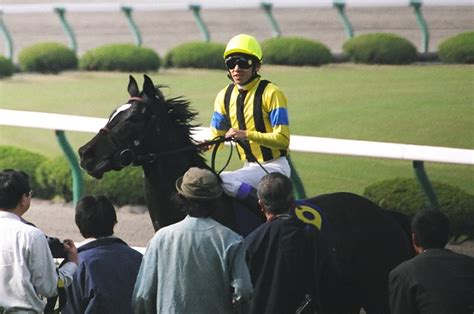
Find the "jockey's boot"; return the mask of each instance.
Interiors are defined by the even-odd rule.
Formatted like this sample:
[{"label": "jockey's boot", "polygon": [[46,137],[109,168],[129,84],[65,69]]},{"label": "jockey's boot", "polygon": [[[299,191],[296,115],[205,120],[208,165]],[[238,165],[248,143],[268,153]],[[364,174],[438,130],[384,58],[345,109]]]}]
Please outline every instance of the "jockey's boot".
[{"label": "jockey's boot", "polygon": [[236,198],[237,199],[243,204],[253,213],[259,217],[265,222],[266,218],[258,202],[257,190],[253,187],[250,185],[246,183],[242,183],[239,188],[237,193]]}]

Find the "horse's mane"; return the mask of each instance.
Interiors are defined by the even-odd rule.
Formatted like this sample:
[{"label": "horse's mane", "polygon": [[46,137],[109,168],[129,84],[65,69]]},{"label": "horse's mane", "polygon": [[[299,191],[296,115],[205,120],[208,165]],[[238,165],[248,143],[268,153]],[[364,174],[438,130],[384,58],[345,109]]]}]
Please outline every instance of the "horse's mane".
[{"label": "horse's mane", "polygon": [[[168,136],[172,136],[173,143],[177,142],[184,146],[197,144],[193,138],[192,135],[193,128],[198,127],[201,125],[195,121],[198,114],[197,110],[191,109],[190,101],[181,96],[166,99],[158,88],[163,86],[157,86],[157,98],[164,102],[160,104],[165,106],[168,119],[167,132]],[[199,163],[205,164],[205,161],[196,146],[195,152],[199,157]]]}]

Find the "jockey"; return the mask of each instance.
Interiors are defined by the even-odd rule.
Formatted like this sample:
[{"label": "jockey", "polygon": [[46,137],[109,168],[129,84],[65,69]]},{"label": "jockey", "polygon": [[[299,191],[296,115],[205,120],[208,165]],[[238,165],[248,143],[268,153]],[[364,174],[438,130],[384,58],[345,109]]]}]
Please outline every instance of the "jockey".
[{"label": "jockey", "polygon": [[268,172],[278,172],[290,177],[290,167],[287,159],[290,137],[287,103],[287,98],[275,84],[261,78],[258,73],[262,63],[262,52],[259,42],[253,37],[243,33],[232,38],[227,45],[223,56],[228,70],[228,76],[232,83],[225,87],[217,94],[214,105],[214,110],[211,121],[211,132],[213,137],[224,136],[239,142],[237,146],[240,159],[244,161],[243,167],[234,171],[226,171],[221,174],[224,192],[240,200],[252,209],[258,206],[257,201],[256,188],[260,180],[266,173],[259,164],[263,166]]}]

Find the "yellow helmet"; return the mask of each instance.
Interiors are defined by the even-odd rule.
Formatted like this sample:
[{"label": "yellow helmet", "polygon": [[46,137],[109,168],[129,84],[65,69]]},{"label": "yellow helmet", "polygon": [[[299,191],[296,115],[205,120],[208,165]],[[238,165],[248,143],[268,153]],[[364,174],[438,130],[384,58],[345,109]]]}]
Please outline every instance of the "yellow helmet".
[{"label": "yellow helmet", "polygon": [[254,56],[261,62],[263,56],[262,52],[261,47],[257,40],[252,36],[244,34],[240,34],[233,37],[228,43],[225,50],[223,57],[226,58],[231,54],[236,53],[242,53]]}]

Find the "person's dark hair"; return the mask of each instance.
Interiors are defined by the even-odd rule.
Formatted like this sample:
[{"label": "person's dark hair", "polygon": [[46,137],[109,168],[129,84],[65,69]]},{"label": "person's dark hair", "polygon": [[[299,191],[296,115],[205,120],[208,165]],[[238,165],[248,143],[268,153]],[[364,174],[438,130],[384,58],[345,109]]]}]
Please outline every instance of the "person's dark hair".
[{"label": "person's dark hair", "polygon": [[75,216],[75,220],[80,232],[84,238],[99,238],[113,235],[114,231],[114,227],[117,222],[117,218],[115,208],[108,198],[102,195],[97,196],[86,196],[81,199],[76,206]]},{"label": "person's dark hair", "polygon": [[30,192],[30,188],[29,177],[26,173],[20,170],[12,169],[4,169],[0,174],[0,208],[6,209],[10,210],[15,208],[18,204],[22,197]]},{"label": "person's dark hair", "polygon": [[260,200],[264,205],[267,211],[273,214],[277,214],[286,213],[294,203],[295,200],[293,192],[293,186],[291,180],[283,174],[274,172],[264,176],[261,180],[258,187],[257,194]]},{"label": "person's dark hair", "polygon": [[415,235],[415,244],[425,249],[434,248],[444,248],[449,239],[450,231],[449,221],[446,215],[439,210],[424,210],[415,215],[412,221],[411,226],[412,231]]},{"label": "person's dark hair", "polygon": [[209,217],[216,208],[217,206],[217,199],[193,199],[187,198],[182,195],[178,193],[172,199],[172,201],[176,207],[183,211],[186,214],[193,217]]}]

